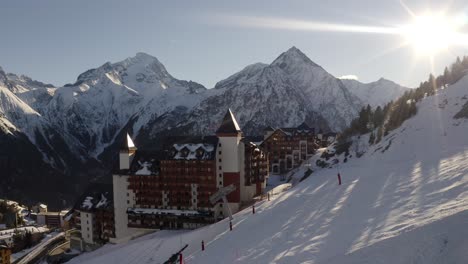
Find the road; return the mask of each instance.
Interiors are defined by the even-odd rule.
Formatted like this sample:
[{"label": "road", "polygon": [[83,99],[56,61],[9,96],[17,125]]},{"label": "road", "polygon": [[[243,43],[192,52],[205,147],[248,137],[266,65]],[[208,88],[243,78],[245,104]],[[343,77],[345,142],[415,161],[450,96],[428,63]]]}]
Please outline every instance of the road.
[{"label": "road", "polygon": [[65,240],[65,232],[61,232],[46,241],[35,246],[33,250],[28,253],[28,254],[14,262],[14,264],[32,264],[34,263],[46,254],[47,254],[47,252],[55,247],[59,244],[64,242]]}]

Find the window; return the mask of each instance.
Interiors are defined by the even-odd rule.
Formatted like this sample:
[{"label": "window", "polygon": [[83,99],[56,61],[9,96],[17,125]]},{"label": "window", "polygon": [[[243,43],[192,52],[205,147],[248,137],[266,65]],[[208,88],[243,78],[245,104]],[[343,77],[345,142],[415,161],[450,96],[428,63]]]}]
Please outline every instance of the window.
[{"label": "window", "polygon": [[219,159],[219,162],[222,162],[222,159]]},{"label": "window", "polygon": [[218,152],[220,156],[222,153],[221,151]]},{"label": "window", "polygon": [[222,185],[222,181],[219,181],[219,185]]},{"label": "window", "polygon": [[129,202],[131,201],[127,200],[127,204],[131,203]]},{"label": "window", "polygon": [[221,147],[221,143],[219,143],[218,146]]},{"label": "window", "polygon": [[221,168],[223,167],[219,166],[219,170],[223,169]]}]

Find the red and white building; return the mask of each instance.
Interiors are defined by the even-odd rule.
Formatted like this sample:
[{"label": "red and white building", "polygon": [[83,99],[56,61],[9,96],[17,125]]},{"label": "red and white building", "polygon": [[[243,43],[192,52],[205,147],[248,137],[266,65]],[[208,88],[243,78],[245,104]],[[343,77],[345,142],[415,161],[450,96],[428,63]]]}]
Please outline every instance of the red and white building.
[{"label": "red and white building", "polygon": [[262,194],[265,188],[268,175],[268,159],[266,153],[255,144],[246,140],[232,112],[228,110],[214,136],[200,137],[185,137],[169,138],[165,140],[163,151],[156,153],[147,153],[138,150],[128,135],[120,150],[119,168],[113,175],[114,209],[115,221],[115,242],[125,240],[154,229],[175,229],[184,228],[191,229],[215,222],[228,216],[228,212],[223,203],[210,204],[209,197],[221,188],[232,184],[237,188],[227,196],[229,209],[234,213],[252,201],[253,197]]}]

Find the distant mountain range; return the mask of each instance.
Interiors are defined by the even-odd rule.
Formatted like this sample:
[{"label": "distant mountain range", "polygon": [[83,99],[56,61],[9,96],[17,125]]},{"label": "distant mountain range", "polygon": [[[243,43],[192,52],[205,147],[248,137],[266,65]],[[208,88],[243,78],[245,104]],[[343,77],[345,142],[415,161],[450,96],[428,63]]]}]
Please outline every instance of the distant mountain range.
[{"label": "distant mountain range", "polygon": [[[86,182],[109,174],[117,149],[116,144],[127,130],[132,133],[137,145],[143,148],[156,148],[166,135],[182,135],[189,134],[206,135],[214,132],[227,108],[231,108],[246,135],[259,135],[266,126],[281,127],[296,126],[304,121],[317,129],[340,131],[347,126],[363,106],[369,104],[373,106],[381,105],[400,96],[407,88],[383,79],[367,84],[352,80],[340,80],[312,61],[297,48],[292,47],[281,55],[270,64],[257,63],[248,66],[239,72],[219,82],[211,90],[193,81],[179,80],[170,75],[165,68],[156,58],[144,53],[139,53],[135,56],[116,63],[106,63],[98,68],[89,70],[79,75],[76,82],[59,88],[22,76],[6,74],[0,67],[0,170],[8,173],[0,179],[0,194],[5,193],[11,194],[15,190],[32,193],[30,198],[38,197],[34,193],[49,191],[63,194],[63,200],[69,201],[68,194],[72,191],[80,190]],[[35,179],[44,179],[40,184],[27,186]],[[15,165],[18,160],[25,160],[25,165]]]}]

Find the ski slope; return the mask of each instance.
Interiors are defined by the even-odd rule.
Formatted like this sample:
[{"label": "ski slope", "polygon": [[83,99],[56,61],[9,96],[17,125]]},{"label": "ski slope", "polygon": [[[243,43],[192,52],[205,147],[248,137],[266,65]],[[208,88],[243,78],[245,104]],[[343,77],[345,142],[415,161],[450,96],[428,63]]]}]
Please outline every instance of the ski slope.
[{"label": "ski slope", "polygon": [[[361,158],[352,158],[338,166],[344,183],[339,187],[336,176],[338,168],[316,170],[311,176],[288,191],[268,201],[258,202],[254,216],[249,208],[235,215],[233,231],[229,231],[227,219],[213,225],[193,231],[164,231],[151,234],[125,244],[107,245],[96,251],[81,255],[70,263],[162,263],[185,244],[190,245],[184,252],[184,263],[390,263],[465,263],[468,259],[468,133],[468,119],[452,119],[468,100],[468,76],[451,87],[438,91],[437,95],[423,99],[418,105],[418,114],[388,135],[378,144],[370,147],[361,143],[367,141],[367,137],[361,137],[360,151],[366,151]],[[200,242],[205,240],[206,250],[201,252]]]}]

